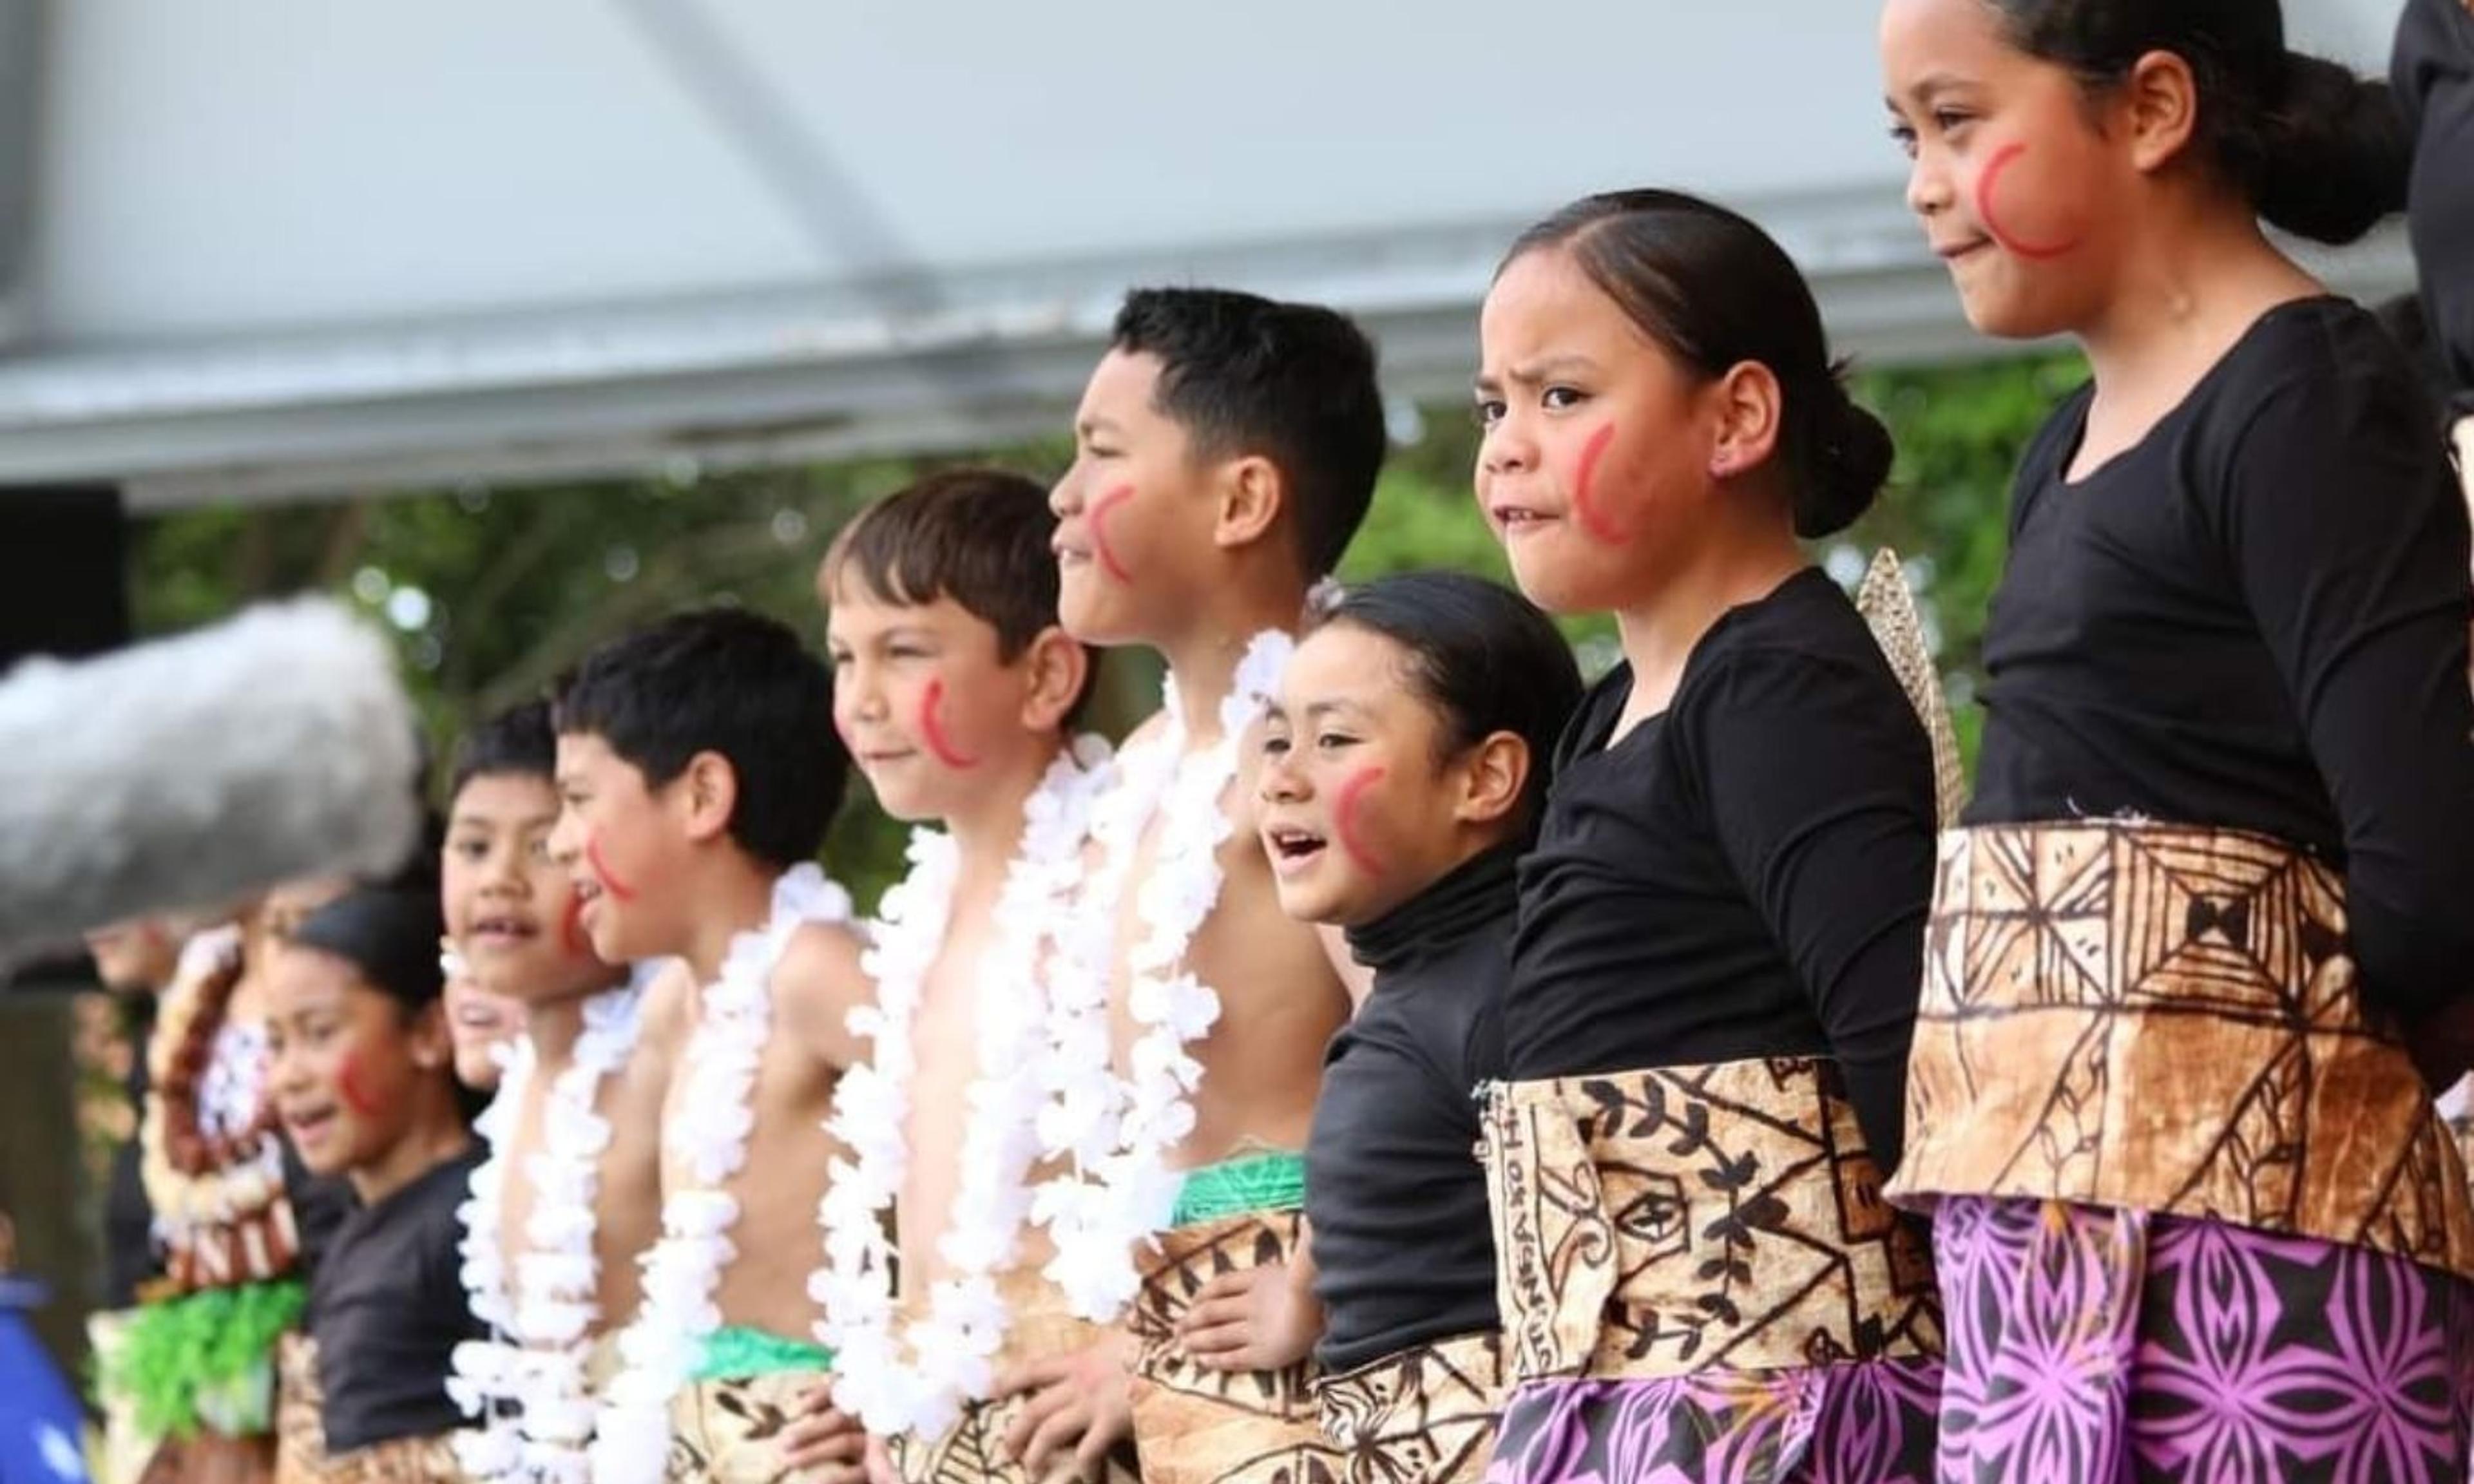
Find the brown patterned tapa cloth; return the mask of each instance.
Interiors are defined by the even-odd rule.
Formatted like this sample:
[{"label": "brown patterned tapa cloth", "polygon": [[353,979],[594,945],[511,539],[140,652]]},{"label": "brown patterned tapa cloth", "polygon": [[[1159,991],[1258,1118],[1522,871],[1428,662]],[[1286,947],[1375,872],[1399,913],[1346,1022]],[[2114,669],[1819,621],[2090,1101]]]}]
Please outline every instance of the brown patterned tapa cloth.
[{"label": "brown patterned tapa cloth", "polygon": [[319,1476],[322,1484],[464,1484],[470,1476],[461,1471],[449,1433],[428,1437],[400,1439],[327,1457]]},{"label": "brown patterned tapa cloth", "polygon": [[1323,1437],[1312,1393],[1313,1371],[1306,1363],[1276,1372],[1218,1373],[1201,1368],[1184,1353],[1175,1330],[1199,1290],[1218,1275],[1289,1260],[1296,1250],[1302,1218],[1296,1210],[1237,1215],[1171,1230],[1159,1235],[1159,1249],[1141,1256],[1142,1286],[1128,1321],[1140,1351],[1132,1389],[1133,1428],[1143,1477],[1150,1484],[1339,1484],[1346,1478],[1340,1452]]},{"label": "brown patterned tapa cloth", "polygon": [[[888,1452],[905,1484],[1061,1484],[1076,1477],[1072,1454],[1052,1461],[1047,1471],[1035,1475],[1006,1455],[1003,1441],[1029,1399],[1015,1397],[967,1404],[960,1421],[944,1437],[929,1442],[907,1436],[888,1440]],[[1108,1331],[1071,1315],[1060,1291],[1032,1269],[1018,1267],[999,1277],[998,1289],[1011,1315],[995,1369],[1039,1357],[1078,1352],[1098,1343]],[[1104,1484],[1137,1484],[1139,1477],[1130,1444],[1106,1460]]]},{"label": "brown patterned tapa cloth", "polygon": [[277,1351],[278,1383],[275,1484],[460,1484],[469,1477],[460,1468],[450,1434],[400,1439],[335,1455],[327,1451],[321,1415],[323,1397],[314,1340],[297,1332],[280,1337]]},{"label": "brown patterned tapa cloth", "polygon": [[830,1379],[825,1372],[784,1372],[747,1377],[692,1381],[679,1392],[671,1403],[672,1438],[664,1474],[668,1484],[794,1484],[805,1475],[783,1461],[783,1435],[804,1415],[799,1403],[804,1394]]},{"label": "brown patterned tapa cloth", "polygon": [[2258,1231],[2356,1245],[2474,1278],[2474,1209],[2457,1149],[2418,1074],[2389,1027],[2367,1018],[2347,944],[2342,885],[2336,872],[2285,843],[2246,833],[2128,824],[2073,823],[1986,826],[1944,835],[1909,1079],[1906,1152],[1891,1194],[1923,1207],[1943,1194],[2029,1198],[2216,1219]]},{"label": "brown patterned tapa cloth", "polygon": [[1315,1384],[1322,1431],[1344,1453],[1348,1484],[1477,1484],[1488,1467],[1503,1400],[1503,1347],[1501,1331],[1487,1331],[1412,1348]]},{"label": "brown patterned tapa cloth", "polygon": [[323,1396],[315,1340],[298,1331],[279,1336],[276,1352],[277,1376],[275,1462],[275,1484],[319,1484],[326,1476],[327,1457],[322,1419]]},{"label": "brown patterned tapa cloth", "polygon": [[1942,1325],[1926,1230],[1888,1207],[1834,1062],[1795,1057],[1496,1085],[1486,1101],[1482,1147],[1498,1255],[1498,1300],[1505,1322],[1506,1372],[1515,1383],[1556,1377],[1647,1379],[1711,1370],[1768,1371],[1941,1353]]}]

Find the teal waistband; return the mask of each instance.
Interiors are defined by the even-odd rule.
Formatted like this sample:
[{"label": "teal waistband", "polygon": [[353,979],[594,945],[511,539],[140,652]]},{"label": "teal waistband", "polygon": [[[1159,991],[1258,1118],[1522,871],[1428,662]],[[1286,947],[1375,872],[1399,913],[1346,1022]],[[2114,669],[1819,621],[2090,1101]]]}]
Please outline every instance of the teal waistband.
[{"label": "teal waistband", "polygon": [[1175,1206],[1172,1225],[1181,1227],[1241,1215],[1298,1210],[1304,1205],[1305,1164],[1302,1154],[1277,1151],[1242,1156],[1187,1172]]},{"label": "teal waistband", "polygon": [[812,1343],[791,1339],[748,1327],[725,1326],[706,1337],[700,1359],[690,1375],[692,1382],[739,1380],[778,1374],[831,1371],[834,1357],[830,1351]]}]

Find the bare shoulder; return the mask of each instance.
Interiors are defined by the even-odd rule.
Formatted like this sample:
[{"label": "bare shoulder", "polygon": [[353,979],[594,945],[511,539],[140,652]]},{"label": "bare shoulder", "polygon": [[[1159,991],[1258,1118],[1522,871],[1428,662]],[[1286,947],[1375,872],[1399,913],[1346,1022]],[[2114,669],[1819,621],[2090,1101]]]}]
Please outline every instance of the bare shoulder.
[{"label": "bare shoulder", "polygon": [[849,1012],[874,1000],[873,985],[861,964],[866,942],[853,926],[840,923],[807,923],[793,933],[773,971],[772,994],[787,1032],[837,1065],[848,1065],[858,1052],[847,1026]]}]

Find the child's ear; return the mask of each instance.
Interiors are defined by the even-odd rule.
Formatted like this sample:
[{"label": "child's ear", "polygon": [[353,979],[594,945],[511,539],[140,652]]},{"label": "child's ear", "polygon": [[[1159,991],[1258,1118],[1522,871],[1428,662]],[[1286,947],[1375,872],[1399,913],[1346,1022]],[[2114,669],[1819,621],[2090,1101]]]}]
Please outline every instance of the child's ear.
[{"label": "child's ear", "polygon": [[1019,661],[1027,667],[1030,682],[1023,708],[1021,722],[1028,730],[1042,732],[1061,729],[1088,682],[1093,663],[1089,650],[1055,625],[1049,625],[1033,638]]},{"label": "child's ear", "polygon": [[710,750],[693,755],[672,786],[689,838],[701,845],[726,833],[735,809],[738,788],[735,770],[727,758]]},{"label": "child's ear", "polygon": [[425,1003],[416,1012],[407,1027],[406,1041],[410,1059],[415,1066],[425,1071],[433,1071],[452,1065],[453,1047],[443,998]]},{"label": "child's ear", "polygon": [[1768,461],[1777,447],[1781,427],[1783,395],[1774,371],[1759,362],[1742,362],[1732,368],[1711,385],[1709,392],[1717,399],[1718,421],[1711,455],[1711,473],[1718,478],[1753,470]]},{"label": "child's ear", "polygon": [[1477,743],[1461,764],[1462,785],[1453,811],[1456,822],[1476,826],[1491,826],[1502,823],[1516,811],[1521,802],[1532,764],[1526,742],[1514,732],[1496,731]]},{"label": "child's ear", "polygon": [[1213,534],[1215,544],[1225,550],[1251,545],[1273,532],[1284,515],[1288,496],[1285,476],[1271,459],[1250,454],[1224,463],[1219,481],[1219,507]]},{"label": "child's ear", "polygon": [[2200,107],[2196,82],[2189,61],[2174,53],[2160,51],[2143,55],[2115,92],[2115,105],[2133,143],[2133,162],[2140,171],[2152,173],[2185,153],[2195,133]]}]

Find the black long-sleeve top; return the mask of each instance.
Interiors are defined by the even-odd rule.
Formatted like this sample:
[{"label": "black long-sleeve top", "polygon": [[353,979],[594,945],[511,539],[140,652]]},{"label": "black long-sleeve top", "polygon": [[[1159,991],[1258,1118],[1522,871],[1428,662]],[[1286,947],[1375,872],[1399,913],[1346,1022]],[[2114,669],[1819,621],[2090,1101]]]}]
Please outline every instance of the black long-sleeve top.
[{"label": "black long-sleeve top", "polygon": [[355,1207],[337,1228],[312,1277],[304,1325],[317,1345],[327,1448],[335,1454],[401,1439],[437,1436],[465,1424],[445,1388],[454,1346],[486,1336],[486,1328],[473,1316],[461,1278],[459,1209],[483,1153],[477,1148],[433,1167],[373,1205]]},{"label": "black long-sleeve top", "polygon": [[1330,1041],[1307,1150],[1306,1204],[1325,1328],[1316,1358],[1326,1374],[1339,1375],[1416,1346],[1498,1327],[1494,1253],[1484,1176],[1474,1152],[1481,1133],[1473,1093],[1503,1072],[1500,1012],[1516,910],[1514,848],[1480,854],[1374,923],[1348,930],[1351,952],[1375,974],[1368,1001]]},{"label": "black long-sleeve top", "polygon": [[2391,56],[2391,84],[2416,140],[2407,217],[2426,322],[2449,371],[2456,411],[2474,415],[2474,11],[2460,0],[2407,0]]},{"label": "black long-sleeve top", "polygon": [[1921,984],[1922,934],[1933,885],[1935,804],[1929,740],[1854,605],[1824,573],[1807,568],[1760,600],[1730,610],[1694,648],[1668,709],[1610,743],[1632,684],[1621,665],[1590,690],[1564,737],[1538,846],[1520,868],[1520,918],[1504,1019],[1510,1075],[1517,1081],[1778,1056],[1831,1055],[1840,1065],[1871,1150],[1882,1169],[1894,1168],[1901,1148],[1904,1074]]},{"label": "black long-sleeve top", "polygon": [[2474,990],[2474,704],[2467,687],[2468,529],[2429,398],[2405,356],[2364,309],[2323,297],[2271,310],[2141,443],[2074,483],[2064,477],[2083,435],[2093,389],[2070,397],[2033,442],[2017,479],[2009,561],[1985,631],[1987,721],[1970,823],[2122,817],[2263,832],[2305,847],[2344,871],[2354,952],[2370,1000],[2412,1015]]}]

